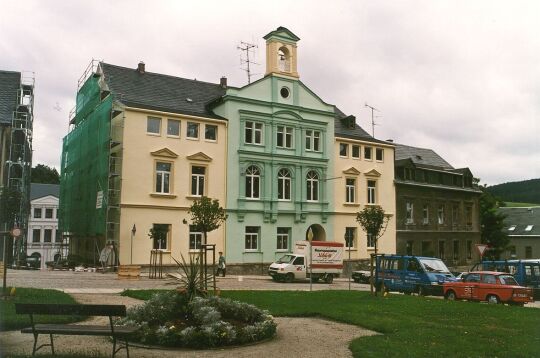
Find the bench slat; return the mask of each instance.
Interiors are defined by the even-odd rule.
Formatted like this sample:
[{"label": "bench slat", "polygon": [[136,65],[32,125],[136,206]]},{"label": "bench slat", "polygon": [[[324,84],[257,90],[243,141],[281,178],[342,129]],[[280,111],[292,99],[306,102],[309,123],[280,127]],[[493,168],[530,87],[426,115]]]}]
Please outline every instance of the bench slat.
[{"label": "bench slat", "polygon": [[93,316],[119,316],[123,317],[126,316],[126,307],[123,305],[106,305],[84,304],[31,304],[15,303],[15,309],[17,314],[33,314],[56,315],[70,315]]},{"label": "bench slat", "polygon": [[[50,324],[35,324],[35,332],[41,334],[49,334],[72,335],[84,335],[107,336],[113,335],[112,334],[110,326],[86,325],[72,325]],[[130,326],[114,326],[114,336],[124,335],[132,333],[136,331],[138,327]],[[21,330],[21,333],[33,333],[32,327],[28,327]]]}]

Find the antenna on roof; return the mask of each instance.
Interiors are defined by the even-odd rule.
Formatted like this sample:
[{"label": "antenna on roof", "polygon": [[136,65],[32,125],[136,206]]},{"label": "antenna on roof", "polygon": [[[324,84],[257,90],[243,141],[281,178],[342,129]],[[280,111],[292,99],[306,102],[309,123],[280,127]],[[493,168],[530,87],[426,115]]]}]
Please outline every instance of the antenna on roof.
[{"label": "antenna on roof", "polygon": [[374,118],[377,116],[374,116],[374,111],[380,112],[379,110],[371,106],[366,103],[365,102],[365,107],[367,107],[371,109],[371,117],[372,133],[372,137],[376,137],[374,135],[374,129],[375,125],[378,125],[374,122]]},{"label": "antenna on roof", "polygon": [[240,68],[245,71],[246,71],[248,78],[248,84],[251,83],[251,77],[252,75],[250,65],[253,64],[260,65],[257,63],[253,62],[250,58],[250,52],[254,50],[253,49],[259,47],[255,44],[249,43],[241,41],[239,46],[237,46],[237,49],[242,51],[245,52],[245,59],[242,58],[242,53],[240,59],[240,64],[243,65],[245,64],[247,66],[244,68]]}]

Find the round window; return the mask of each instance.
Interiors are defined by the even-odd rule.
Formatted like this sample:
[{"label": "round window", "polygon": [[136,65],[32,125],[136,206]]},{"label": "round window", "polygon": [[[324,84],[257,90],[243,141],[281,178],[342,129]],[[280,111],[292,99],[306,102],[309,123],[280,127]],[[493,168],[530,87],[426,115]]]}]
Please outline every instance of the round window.
[{"label": "round window", "polygon": [[290,95],[290,90],[286,87],[282,87],[280,91],[281,96],[284,98],[288,98]]}]

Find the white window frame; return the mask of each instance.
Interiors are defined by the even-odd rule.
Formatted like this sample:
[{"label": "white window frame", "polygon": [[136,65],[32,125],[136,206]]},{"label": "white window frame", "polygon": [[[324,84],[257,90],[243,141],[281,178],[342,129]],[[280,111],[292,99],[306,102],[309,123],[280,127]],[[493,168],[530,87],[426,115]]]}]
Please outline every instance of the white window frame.
[{"label": "white window frame", "polygon": [[[289,249],[290,228],[288,227],[279,227],[277,228],[276,239],[276,251],[283,252],[287,252]],[[285,242],[285,247],[283,247],[283,242]]]},{"label": "white window frame", "polygon": [[[42,208],[34,208],[33,213],[33,218],[38,219],[44,218],[43,217],[43,215]],[[36,213],[39,213],[38,217],[37,215],[36,217]]]},{"label": "white window frame", "polygon": [[[245,230],[244,243],[244,247],[245,251],[258,251],[259,243],[260,227],[256,226],[246,226]],[[248,248],[248,238],[250,244]],[[248,229],[250,229],[250,232],[248,232]],[[251,230],[251,229],[255,229],[256,230]],[[255,231],[256,232],[251,232],[251,231]]]},{"label": "white window frame", "polygon": [[[204,141],[215,142],[218,140],[218,127],[217,125],[209,124],[205,124],[204,138],[206,140]],[[215,131],[215,139],[207,138],[207,129],[211,127],[213,127]]]},{"label": "white window frame", "polygon": [[366,240],[367,248],[370,249],[374,249],[375,247],[375,243],[376,241],[373,235],[371,234],[367,234],[366,236]]},{"label": "white window frame", "polygon": [[429,224],[429,207],[427,204],[423,206],[423,224],[425,225]]},{"label": "white window frame", "polygon": [[[198,140],[200,135],[200,124],[196,122],[190,121],[188,121],[186,125],[186,139],[193,140]],[[191,126],[196,126],[197,130],[196,131],[196,136],[191,136],[190,133],[190,127],[193,127]]]},{"label": "white window frame", "polygon": [[[51,228],[47,228],[43,229],[43,243],[53,243],[53,229]],[[45,240],[47,239],[47,235],[48,231],[50,234],[49,241]]]},{"label": "white window frame", "polygon": [[[367,180],[367,204],[376,204],[377,202],[376,184],[377,184],[376,180]],[[374,183],[374,186],[370,186],[370,183]]]},{"label": "white window frame", "polygon": [[413,203],[409,201],[407,202],[406,203],[406,224],[413,224],[414,220],[414,203]]},{"label": "white window frame", "polygon": [[[368,146],[364,146],[364,160],[369,161],[373,161],[373,147]],[[369,155],[366,154],[370,153],[369,154]]]},{"label": "white window frame", "polygon": [[[191,196],[198,197],[205,196],[207,168],[206,166],[198,165],[191,165],[191,183],[190,181],[191,189]],[[194,173],[194,168],[203,168],[204,170],[204,174],[196,173]],[[201,178],[202,180],[202,189],[201,186]],[[194,185],[195,182],[195,187]]]},{"label": "white window frame", "polygon": [[[375,148],[375,160],[378,162],[383,162],[384,160],[384,149],[382,148]],[[382,154],[381,155],[381,159],[378,159],[378,153]]]},{"label": "white window frame", "polygon": [[246,187],[245,189],[246,199],[255,200],[260,200],[261,192],[261,172],[259,168],[255,165],[251,165],[246,168],[245,175],[245,183]]},{"label": "white window frame", "polygon": [[[360,145],[351,145],[351,157],[354,159],[359,159],[361,158],[361,154],[362,146]],[[354,148],[358,148],[358,156],[354,156]]]},{"label": "white window frame", "polygon": [[[339,143],[339,156],[342,158],[348,158],[349,154],[349,144],[347,143]],[[345,154],[342,154],[342,148],[344,148]]]},{"label": "white window frame", "polygon": [[[357,246],[357,232],[356,227],[346,227],[345,230],[344,238],[345,244],[345,248],[348,250],[355,249]],[[352,235],[349,235],[350,232],[352,232]],[[350,241],[347,239],[351,239]]]},{"label": "white window frame", "polygon": [[[191,251],[199,251],[202,247],[203,233],[195,230],[195,226],[190,224],[189,229],[189,243],[188,243],[190,252]],[[192,244],[192,240],[194,244],[193,246]]]},{"label": "white window frame", "polygon": [[[280,148],[289,149],[293,149],[294,147],[294,140],[293,142],[294,136],[294,129],[295,128],[282,125],[278,125],[276,129],[276,147]],[[280,146],[279,144],[280,136],[282,144]]]},{"label": "white window frame", "polygon": [[[169,119],[171,118],[167,119],[167,136],[169,137],[178,138],[180,137],[181,129],[181,121],[177,119]],[[178,125],[178,134],[173,134],[169,133],[170,126],[169,128],[170,123],[174,123],[175,121]]]},{"label": "white window frame", "polygon": [[[155,161],[155,179],[154,192],[160,194],[170,194],[172,191],[172,181],[173,163],[165,161]],[[159,170],[158,167],[159,164],[164,164],[169,165],[169,171],[163,170]],[[158,182],[161,186],[161,191],[158,191]],[[165,183],[167,183],[167,187],[165,187]]]},{"label": "white window frame", "polygon": [[[263,145],[263,125],[261,122],[251,121],[246,121],[245,123],[244,138],[244,143],[248,144],[257,145]],[[251,133],[251,141],[248,141],[247,135],[248,129]],[[259,137],[259,141],[257,141],[257,133]]]},{"label": "white window frame", "polygon": [[445,220],[445,214],[444,205],[439,205],[437,218],[438,222],[439,226],[440,225],[444,224]]},{"label": "white window frame", "polygon": [[318,202],[319,200],[319,175],[316,171],[312,170],[306,174],[306,200],[309,202]]},{"label": "white window frame", "polygon": [[305,135],[305,147],[306,151],[320,152],[321,151],[320,147],[321,143],[321,132],[316,130],[306,130]]},{"label": "white window frame", "polygon": [[[41,243],[42,241],[42,232],[41,228],[33,228],[32,231],[32,243]],[[36,237],[35,235],[37,231],[39,233],[37,237],[37,241],[36,242]]]},{"label": "white window frame", "polygon": [[[161,123],[162,119],[159,117],[154,117],[150,116],[148,117],[147,118],[147,124],[146,133],[149,135],[160,136],[161,134]],[[149,125],[152,120],[157,120],[159,124],[158,127],[158,132],[155,132],[149,131]]]},{"label": "white window frame", "polygon": [[[292,186],[291,173],[288,169],[284,168],[283,168],[278,171],[278,200],[281,201],[291,201],[291,190]],[[287,182],[288,184],[288,191],[287,188]],[[281,192],[280,194],[280,190],[281,188]],[[281,193],[281,198],[280,196]]]},{"label": "white window frame", "polygon": [[[345,187],[346,195],[345,202],[349,204],[352,204],[356,203],[356,179],[354,178],[345,178]],[[352,181],[352,184],[351,184],[347,182]]]}]

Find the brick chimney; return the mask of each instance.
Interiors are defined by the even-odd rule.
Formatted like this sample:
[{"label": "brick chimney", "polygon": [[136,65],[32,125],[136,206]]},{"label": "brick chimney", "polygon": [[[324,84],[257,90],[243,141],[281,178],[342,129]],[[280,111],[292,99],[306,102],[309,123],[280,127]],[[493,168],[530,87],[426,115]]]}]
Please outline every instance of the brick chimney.
[{"label": "brick chimney", "polygon": [[220,78],[220,86],[223,88],[227,88],[227,78],[224,76]]},{"label": "brick chimney", "polygon": [[141,61],[138,64],[137,68],[137,72],[141,74],[144,74],[145,72],[145,63]]}]

